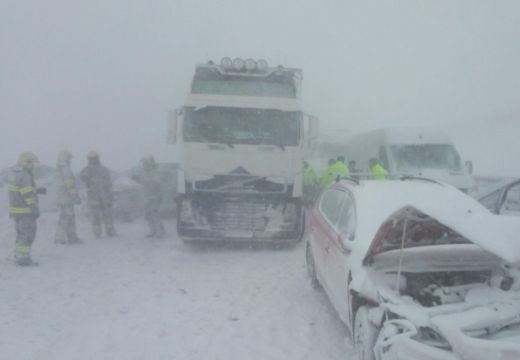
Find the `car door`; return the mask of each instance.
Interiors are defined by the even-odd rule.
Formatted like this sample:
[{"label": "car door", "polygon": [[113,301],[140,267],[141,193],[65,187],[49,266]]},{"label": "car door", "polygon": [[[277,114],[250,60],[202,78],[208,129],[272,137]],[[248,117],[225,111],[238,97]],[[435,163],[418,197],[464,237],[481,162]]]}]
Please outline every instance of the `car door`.
[{"label": "car door", "polygon": [[316,210],[317,212],[313,217],[311,226],[312,230],[311,237],[314,245],[312,249],[315,257],[316,270],[323,286],[330,296],[330,290],[328,274],[331,272],[327,270],[327,254],[331,245],[331,239],[335,236],[336,232],[333,225],[338,218],[342,200],[344,195],[342,191],[335,189],[328,189],[321,196],[319,205]]},{"label": "car door", "polygon": [[354,198],[350,192],[346,190],[343,194],[342,203],[338,218],[334,225],[335,235],[330,237],[330,244],[326,259],[328,272],[327,276],[330,281],[331,292],[333,293],[333,302],[341,318],[345,323],[349,323],[349,296],[348,292],[350,272],[350,261],[351,243],[355,240],[356,224],[357,219]]}]

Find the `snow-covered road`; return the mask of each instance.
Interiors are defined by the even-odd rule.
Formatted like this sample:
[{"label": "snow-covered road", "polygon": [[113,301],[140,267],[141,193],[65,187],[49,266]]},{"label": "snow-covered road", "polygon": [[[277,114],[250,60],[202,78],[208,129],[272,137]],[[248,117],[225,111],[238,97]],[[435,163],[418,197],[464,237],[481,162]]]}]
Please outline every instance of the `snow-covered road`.
[{"label": "snow-covered road", "polygon": [[41,265],[33,268],[19,268],[12,263],[13,233],[13,225],[7,218],[0,221],[0,359],[272,359],[348,359],[353,352],[348,332],[337,316],[324,293],[313,291],[306,280],[303,243],[286,250],[191,246],[183,244],[174,234],[174,223],[168,223],[169,237],[163,241],[144,239],[145,228],[144,223],[118,224],[119,237],[115,239],[94,239],[85,220],[79,220],[79,233],[86,243],[76,246],[55,245],[52,240],[57,214],[45,213],[39,220],[39,231],[32,255]]}]

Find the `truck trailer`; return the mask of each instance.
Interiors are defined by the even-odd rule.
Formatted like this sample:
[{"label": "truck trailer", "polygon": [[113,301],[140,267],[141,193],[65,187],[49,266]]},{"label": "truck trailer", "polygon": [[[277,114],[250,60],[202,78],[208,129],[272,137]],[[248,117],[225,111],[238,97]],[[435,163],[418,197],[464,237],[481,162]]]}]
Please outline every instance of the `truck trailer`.
[{"label": "truck trailer", "polygon": [[226,57],[218,64],[211,62],[196,66],[189,96],[181,108],[171,111],[169,117],[169,143],[177,145],[180,162],[178,184],[178,207],[177,228],[179,236],[185,241],[210,240],[232,240],[258,242],[294,242],[300,240],[303,233],[304,223],[302,200],[302,165],[304,150],[318,131],[318,119],[303,113],[301,103],[302,70],[282,66],[270,67],[265,60],[233,59]]}]

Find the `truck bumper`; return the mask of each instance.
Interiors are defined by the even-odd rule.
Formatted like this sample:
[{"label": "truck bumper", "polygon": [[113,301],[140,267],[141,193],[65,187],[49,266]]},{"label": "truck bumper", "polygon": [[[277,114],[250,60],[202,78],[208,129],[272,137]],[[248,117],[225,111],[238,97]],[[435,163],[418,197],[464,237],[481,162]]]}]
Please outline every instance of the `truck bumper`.
[{"label": "truck bumper", "polygon": [[302,205],[300,199],[288,199],[281,201],[279,197],[275,198],[255,196],[235,197],[218,196],[220,197],[186,197],[181,200],[178,213],[177,228],[179,236],[185,241],[220,241],[227,240],[243,242],[294,242],[301,239],[303,227]]}]

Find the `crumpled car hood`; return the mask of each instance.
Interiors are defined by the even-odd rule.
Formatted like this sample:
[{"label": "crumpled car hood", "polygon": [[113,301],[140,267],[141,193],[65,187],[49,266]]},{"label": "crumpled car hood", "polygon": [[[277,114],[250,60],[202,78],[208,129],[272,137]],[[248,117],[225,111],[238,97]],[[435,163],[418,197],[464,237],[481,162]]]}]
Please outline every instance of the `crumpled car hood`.
[{"label": "crumpled car hood", "polygon": [[467,239],[483,248],[483,249],[496,255],[508,262],[514,264],[520,264],[520,218],[513,216],[502,216],[491,214],[480,213],[457,219],[453,219],[437,214],[436,219],[458,232]]}]

